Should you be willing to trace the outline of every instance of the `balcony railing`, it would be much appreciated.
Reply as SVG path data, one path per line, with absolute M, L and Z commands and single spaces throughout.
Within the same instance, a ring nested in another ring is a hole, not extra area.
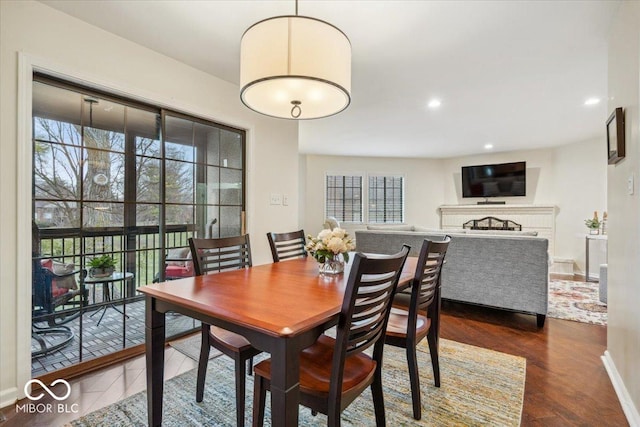
M 39 230 L 39 248 L 33 248 L 39 259 L 51 258 L 66 264 L 74 264 L 77 269 L 88 269 L 87 264 L 92 258 L 106 254 L 114 258 L 116 262 L 115 272 L 133 273 L 133 278 L 128 285 L 126 294 L 122 296 L 128 299 L 142 297 L 134 291 L 140 287 L 156 281 L 164 279 L 164 268 L 162 251 L 168 251 L 175 248 L 188 248 L 188 239 L 194 235 L 195 225 L 188 225 L 172 225 L 166 227 L 164 248 L 161 246 L 159 227 L 132 227 L 128 229 L 118 229 L 106 228 L 86 230 L 70 229 L 45 229 Z M 83 279 L 79 274 L 77 279 L 80 283 Z

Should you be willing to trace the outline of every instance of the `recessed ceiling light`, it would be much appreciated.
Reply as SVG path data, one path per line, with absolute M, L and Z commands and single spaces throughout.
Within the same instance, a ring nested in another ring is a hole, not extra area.
M 489 143 L 488 143 L 484 145 L 484 149 L 489 150 L 493 149 L 493 144 Z
M 596 105 L 600 103 L 600 99 L 595 97 L 592 97 L 585 100 L 584 105 L 587 106 L 591 106 Z
M 436 109 L 440 107 L 441 105 L 441 101 L 438 99 L 432 99 L 427 104 L 430 109 Z

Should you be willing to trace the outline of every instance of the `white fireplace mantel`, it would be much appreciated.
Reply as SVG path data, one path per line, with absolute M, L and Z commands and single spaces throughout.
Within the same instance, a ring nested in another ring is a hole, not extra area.
M 554 205 L 528 205 L 506 204 L 488 204 L 484 205 L 444 205 L 440 206 L 440 225 L 443 230 L 452 230 L 462 228 L 463 224 L 469 220 L 478 219 L 489 216 L 510 220 L 522 225 L 522 231 L 537 231 L 539 237 L 543 237 L 549 239 L 549 255 L 554 256 L 555 238 L 555 219 L 558 208 Z

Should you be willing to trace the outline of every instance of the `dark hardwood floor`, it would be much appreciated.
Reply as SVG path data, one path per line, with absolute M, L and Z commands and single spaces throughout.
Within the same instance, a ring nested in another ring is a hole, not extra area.
M 606 349 L 606 327 L 548 318 L 543 329 L 537 329 L 535 316 L 518 314 L 457 303 L 445 302 L 443 306 L 441 337 L 452 340 L 525 357 L 527 361 L 527 367 L 522 426 L 628 426 L 627 421 L 600 358 Z M 72 419 L 112 403 L 145 388 L 144 355 L 72 380 L 73 394 L 69 401 L 78 403 L 79 413 L 59 416 L 17 414 L 13 406 L 2 410 L 8 421 L 0 422 L 0 427 L 59 426 Z M 195 367 L 195 362 L 172 349 L 167 348 L 165 379 Z
M 440 337 L 527 358 L 527 365 L 522 426 L 629 426 L 601 359 L 606 347 L 606 327 L 556 319 L 548 318 L 542 331 L 537 328 L 535 316 L 519 314 L 450 302 L 444 302 Z

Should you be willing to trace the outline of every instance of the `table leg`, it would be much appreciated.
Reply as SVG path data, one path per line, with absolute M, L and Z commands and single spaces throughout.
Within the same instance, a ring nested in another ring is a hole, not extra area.
M 299 347 L 290 339 L 279 339 L 274 350 L 271 355 L 272 359 L 271 370 L 272 375 L 271 382 L 271 405 L 272 425 L 275 427 L 288 426 L 298 426 L 299 386 Z
M 585 254 L 586 259 L 585 260 L 585 282 L 590 282 L 589 271 L 589 248 L 590 244 L 588 236 L 587 238 L 585 238 L 586 243 Z
M 107 309 L 108 306 L 104 306 L 100 309 L 102 309 L 102 316 L 101 314 L 100 318 L 97 323 L 97 326 L 99 326 L 103 318 L 106 313 Z M 93 313 L 96 314 L 97 312 Z
M 127 296 L 129 298 L 136 296 L 135 287 L 135 283 L 133 279 L 133 278 L 130 280 L 126 280 Z
M 163 393 L 164 355 L 165 333 L 165 314 L 155 310 L 155 298 L 146 295 L 145 328 L 146 364 L 147 386 L 148 425 L 153 427 L 162 425 Z

